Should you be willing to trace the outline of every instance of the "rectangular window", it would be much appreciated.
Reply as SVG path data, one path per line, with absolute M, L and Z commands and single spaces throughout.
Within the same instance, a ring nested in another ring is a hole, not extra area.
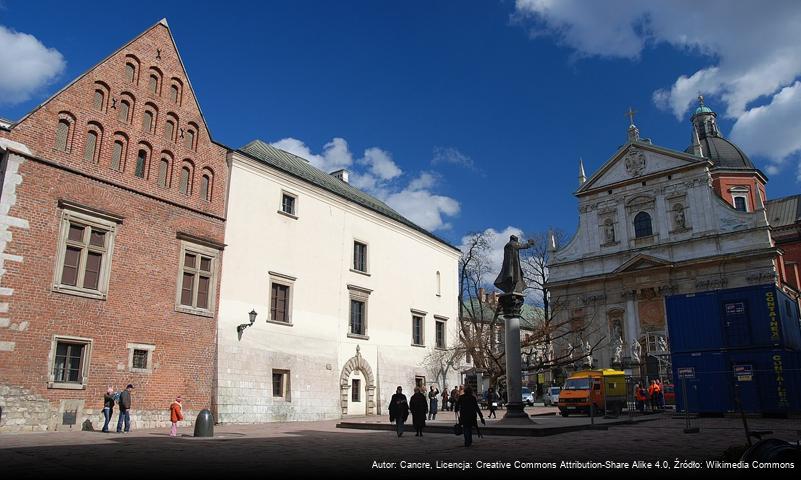
M 273 283 L 271 290 L 271 319 L 274 321 L 287 322 L 289 321 L 288 310 L 289 286 Z
M 57 259 L 57 267 L 53 286 L 53 290 L 98 298 L 105 298 L 110 271 L 111 255 L 116 224 L 104 218 L 94 217 L 65 209 L 62 214 L 62 220 Z
M 50 363 L 48 379 L 48 388 L 82 389 L 86 387 L 92 339 L 73 337 L 54 336 L 51 345 Z
M 446 322 L 437 320 L 435 323 L 436 333 L 435 331 L 436 341 L 436 348 L 446 348 L 445 339 L 445 330 Z
M 290 399 L 290 384 L 289 386 L 290 372 L 287 370 L 277 370 L 273 369 L 272 374 L 273 398 L 282 398 L 288 402 Z
M 356 335 L 365 335 L 364 312 L 365 314 L 365 302 L 357 300 L 351 299 L 350 304 L 350 333 Z
M 360 385 L 361 383 L 360 379 L 352 379 L 351 394 L 351 402 L 360 402 L 361 395 L 361 389 Z
M 82 361 L 85 344 L 58 342 L 56 351 L 54 368 L 53 371 L 54 381 L 58 383 L 82 383 Z
M 216 261 L 219 251 L 215 249 L 194 244 L 182 240 L 181 258 L 181 266 L 178 279 L 178 288 L 176 296 L 177 310 L 187 313 L 200 314 L 208 316 L 212 313 L 215 298 Z
M 735 209 L 741 211 L 746 212 L 747 210 L 746 198 L 742 196 L 736 196 L 738 197 L 734 197 Z
M 362 272 L 367 272 L 367 245 L 363 243 L 358 242 L 354 241 L 354 254 L 353 269 Z
M 142 350 L 134 349 L 133 356 L 132 367 L 136 369 L 148 369 L 148 350 Z
M 423 332 L 423 317 L 412 315 L 413 339 L 413 345 L 424 345 Z
M 296 197 L 285 193 L 282 196 L 282 200 L 281 211 L 288 214 L 292 215 L 296 215 L 295 211 L 295 207 Z

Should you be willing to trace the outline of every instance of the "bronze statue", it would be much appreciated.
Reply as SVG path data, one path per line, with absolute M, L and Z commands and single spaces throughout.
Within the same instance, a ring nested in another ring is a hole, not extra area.
M 534 244 L 533 239 L 525 243 L 520 243 L 517 236 L 511 235 L 509 241 L 504 247 L 504 256 L 501 270 L 493 285 L 505 293 L 521 293 L 526 289 L 526 285 L 523 279 L 522 270 L 520 265 L 519 250 L 529 248 Z

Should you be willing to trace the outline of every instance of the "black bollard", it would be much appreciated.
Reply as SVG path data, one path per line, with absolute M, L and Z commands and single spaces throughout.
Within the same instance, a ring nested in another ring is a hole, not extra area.
M 214 437 L 214 422 L 212 413 L 207 409 L 202 409 L 199 413 L 196 419 L 194 431 L 194 437 Z

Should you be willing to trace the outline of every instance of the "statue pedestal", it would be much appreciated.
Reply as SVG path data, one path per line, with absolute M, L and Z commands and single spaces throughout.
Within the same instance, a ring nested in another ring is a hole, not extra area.
M 520 329 L 521 310 L 524 303 L 524 295 L 517 293 L 506 293 L 499 296 L 499 301 L 505 321 L 505 351 L 507 395 L 507 410 L 503 418 L 497 423 L 506 424 L 529 424 L 533 423 L 525 412 L 522 400 L 522 391 Z

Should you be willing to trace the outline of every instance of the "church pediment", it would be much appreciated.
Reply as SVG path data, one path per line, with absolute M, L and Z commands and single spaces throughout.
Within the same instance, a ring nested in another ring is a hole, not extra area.
M 592 190 L 599 189 L 646 176 L 670 171 L 693 164 L 704 165 L 704 161 L 693 156 L 680 152 L 676 152 L 647 144 L 638 142 L 627 144 L 614 155 L 579 189 L 578 194 Z
M 614 270 L 614 273 L 621 273 L 644 270 L 656 268 L 661 268 L 670 267 L 673 265 L 671 262 L 647 255 L 640 254 L 630 259 Z

